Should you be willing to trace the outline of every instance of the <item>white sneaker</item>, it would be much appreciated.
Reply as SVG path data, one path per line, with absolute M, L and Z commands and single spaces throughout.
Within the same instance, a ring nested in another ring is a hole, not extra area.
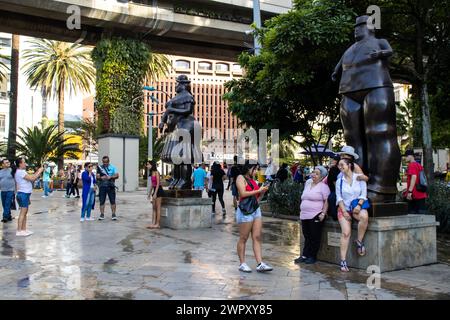
M 256 267 L 257 272 L 268 272 L 273 270 L 273 268 L 272 267 L 268 265 L 263 262 L 261 262 L 257 267 L 257 269 Z
M 80 221 L 80 222 L 84 222 L 85 220 L 85 218 L 81 218 Z
M 34 232 L 27 230 L 24 231 L 25 235 L 25 236 L 29 236 L 33 234 Z
M 47 198 L 48 196 L 43 195 L 42 198 Z
M 25 232 L 23 231 L 17 231 L 16 234 L 16 236 L 22 236 L 20 237 L 26 236 Z
M 243 263 L 239 266 L 239 271 L 248 273 L 252 272 L 252 270 L 245 262 Z
M 86 218 L 86 221 L 94 221 L 95 219 L 92 215 L 90 218 Z

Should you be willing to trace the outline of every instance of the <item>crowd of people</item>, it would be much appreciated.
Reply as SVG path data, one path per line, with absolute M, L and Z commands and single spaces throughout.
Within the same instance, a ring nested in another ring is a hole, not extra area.
M 246 244 L 251 235 L 254 256 L 256 261 L 256 272 L 266 272 L 274 269 L 262 260 L 262 216 L 259 202 L 269 190 L 269 185 L 274 182 L 283 183 L 289 179 L 304 185 L 299 213 L 304 241 L 303 250 L 294 263 L 314 264 L 317 260 L 324 220 L 329 216 L 338 221 L 341 228 L 340 253 L 340 271 L 349 272 L 347 261 L 353 220 L 357 223 L 357 232 L 354 244 L 357 254 L 361 256 L 367 255 L 364 239 L 368 227 L 370 203 L 367 194 L 367 183 L 370 179 L 356 162 L 359 158 L 352 146 L 345 146 L 335 156 L 331 157 L 328 166 L 317 166 L 310 169 L 301 167 L 298 162 L 289 167 L 284 162 L 277 171 L 270 158 L 266 170 L 262 173 L 258 164 L 251 164 L 247 161 L 244 165 L 238 165 L 236 156 L 232 165 L 213 163 L 208 171 L 205 164 L 195 167 L 192 173 L 193 189 L 205 191 L 211 200 L 213 218 L 216 213 L 216 202 L 219 202 L 224 220 L 227 213 L 223 197 L 225 190 L 231 190 L 236 222 L 239 226 L 239 237 L 236 247 L 240 263 L 238 270 L 251 273 L 251 267 L 246 263 L 245 256 Z M 116 190 L 115 181 L 120 177 L 116 167 L 111 164 L 108 156 L 103 156 L 101 164 L 85 163 L 84 170 L 79 166 L 69 164 L 67 170 L 62 173 L 66 180 L 65 196 L 79 198 L 78 183 L 82 184 L 82 195 L 81 222 L 95 220 L 92 213 L 95 206 L 97 191 L 100 204 L 100 213 L 98 220 L 105 220 L 105 205 L 107 196 L 111 206 L 112 220 L 117 220 L 116 209 Z M 33 232 L 27 229 L 27 215 L 34 183 L 42 176 L 44 199 L 52 194 L 52 171 L 46 163 L 34 172 L 27 171 L 27 164 L 24 158 L 19 158 L 11 165 L 8 159 L 3 159 L 0 174 L 0 185 L 3 210 L 3 224 L 12 221 L 11 209 L 19 209 L 17 236 L 30 236 Z M 425 200 L 428 195 L 421 185 L 422 181 L 423 169 L 412 150 L 408 150 L 404 155 L 408 164 L 406 189 L 403 196 L 408 202 L 408 214 L 422 214 L 426 212 Z M 148 161 L 147 166 L 149 183 L 148 198 L 152 203 L 152 223 L 146 227 L 150 229 L 160 229 L 161 203 L 164 193 L 161 176 L 154 161 Z M 224 182 L 228 178 L 227 188 Z

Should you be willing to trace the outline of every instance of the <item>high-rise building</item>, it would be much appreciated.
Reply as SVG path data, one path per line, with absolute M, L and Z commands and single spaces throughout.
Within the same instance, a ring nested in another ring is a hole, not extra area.
M 242 69 L 238 63 L 230 61 L 222 61 L 176 56 L 171 56 L 172 69 L 169 75 L 165 79 L 161 79 L 155 83 L 150 83 L 159 91 L 153 92 L 148 92 L 145 96 L 145 112 L 159 113 L 153 117 L 152 127 L 157 127 L 161 119 L 162 114 L 165 110 L 165 105 L 168 100 L 175 95 L 176 77 L 182 74 L 186 74 L 191 81 L 192 93 L 196 102 L 194 110 L 194 117 L 202 124 L 203 153 L 206 161 L 208 162 L 216 160 L 221 161 L 224 159 L 232 159 L 236 151 L 236 142 L 238 134 L 238 119 L 229 112 L 227 102 L 222 99 L 223 95 L 226 91 L 224 85 L 225 82 L 237 77 L 242 77 Z M 155 103 L 148 97 L 151 93 L 160 103 Z M 233 147 L 227 150 L 226 144 Z M 147 126 L 147 117 L 144 124 Z

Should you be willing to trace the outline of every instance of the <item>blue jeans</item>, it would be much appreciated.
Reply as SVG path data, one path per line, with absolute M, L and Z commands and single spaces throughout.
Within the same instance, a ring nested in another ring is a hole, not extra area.
M 50 191 L 49 185 L 49 181 L 43 181 L 44 193 L 45 196 L 48 196 Z
M 1 198 L 3 209 L 3 219 L 7 219 L 11 218 L 11 207 L 14 194 L 14 192 L 12 191 L 2 191 L 1 194 Z
M 81 214 L 81 218 L 84 218 L 86 214 L 86 218 L 90 218 L 91 214 L 92 206 L 94 202 L 95 198 L 95 192 L 94 188 L 91 188 L 88 195 L 84 209 Z

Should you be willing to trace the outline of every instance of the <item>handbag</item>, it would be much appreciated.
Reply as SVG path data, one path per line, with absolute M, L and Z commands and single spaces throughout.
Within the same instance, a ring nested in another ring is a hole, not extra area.
M 356 206 L 357 206 L 360 199 L 354 199 L 353 201 L 352 199 L 350 206 L 350 210 L 353 211 Z M 361 209 L 366 209 L 370 208 L 370 204 L 369 200 L 364 200 L 364 202 L 361 206 Z M 340 181 L 340 185 L 341 197 L 343 198 L 342 190 L 343 178 L 342 177 Z
M 239 206 L 238 206 L 241 212 L 245 215 L 250 215 L 254 213 L 259 207 L 259 204 L 257 200 L 256 196 L 251 196 L 243 199 L 244 200 L 239 201 Z M 252 188 L 250 189 L 254 190 L 254 188 L 252 184 L 246 179 L 247 184 Z

